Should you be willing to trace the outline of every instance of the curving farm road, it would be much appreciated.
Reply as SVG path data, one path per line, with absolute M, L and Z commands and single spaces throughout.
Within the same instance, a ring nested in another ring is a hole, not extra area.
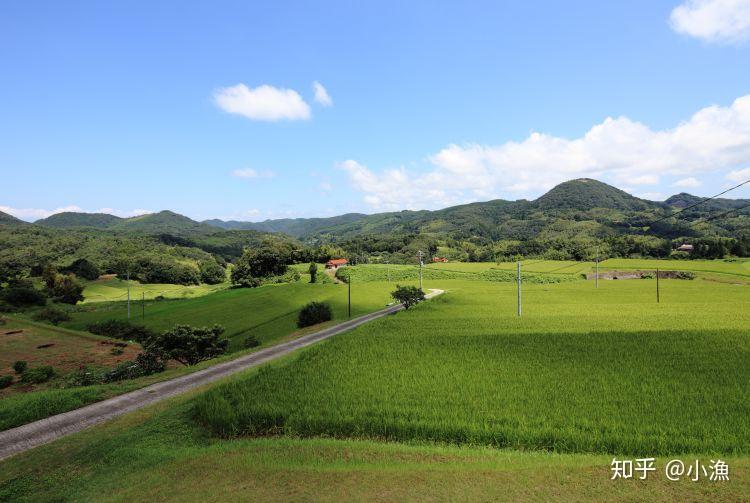
M 121 395 L 74 410 L 30 423 L 19 427 L 0 432 L 0 460 L 67 435 L 80 431 L 88 427 L 230 375 L 262 364 L 273 359 L 289 354 L 295 350 L 347 331 L 375 319 L 402 310 L 403 306 L 399 304 L 355 318 L 329 328 L 225 362 L 182 376 L 161 382 Z M 430 298 L 443 294 L 444 290 L 432 289 L 426 297 Z

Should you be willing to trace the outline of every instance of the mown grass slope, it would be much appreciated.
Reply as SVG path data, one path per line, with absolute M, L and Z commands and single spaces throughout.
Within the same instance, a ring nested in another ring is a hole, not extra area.
M 509 285 L 478 282 L 445 282 L 448 293 L 411 311 L 373 323 L 311 349 L 287 366 L 266 369 L 249 378 L 220 386 L 198 399 L 198 419 L 219 435 L 283 433 L 306 436 L 366 437 L 405 441 L 424 440 L 575 452 L 642 453 L 660 454 L 693 452 L 750 453 L 750 406 L 744 398 L 750 394 L 750 340 L 747 336 L 750 293 L 746 288 L 700 281 L 663 281 L 662 303 L 655 304 L 654 280 L 609 282 L 595 291 L 589 282 L 526 286 L 524 317 L 515 317 L 515 290 Z
M 245 338 L 251 334 L 264 344 L 293 333 L 296 329 L 296 321 L 299 310 L 307 303 L 313 300 L 329 302 L 333 309 L 335 323 L 348 318 L 348 293 L 346 285 L 328 283 L 324 284 L 312 284 L 299 282 L 291 284 L 269 285 L 257 288 L 224 290 L 211 294 L 184 300 L 147 301 L 145 307 L 145 317 L 141 318 L 143 311 L 140 302 L 131 302 L 131 321 L 158 330 L 168 330 L 178 323 L 196 326 L 223 325 L 226 330 L 225 335 L 230 339 L 232 351 L 240 349 Z M 352 317 L 384 307 L 389 300 L 389 294 L 395 285 L 384 284 L 352 285 Z M 89 323 L 110 319 L 127 319 L 127 307 L 125 302 L 92 305 L 73 315 L 73 321 L 65 323 L 67 327 L 84 330 Z

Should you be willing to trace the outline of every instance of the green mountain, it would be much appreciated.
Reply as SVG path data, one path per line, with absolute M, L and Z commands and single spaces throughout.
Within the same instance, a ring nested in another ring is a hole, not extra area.
M 100 213 L 62 212 L 34 222 L 37 225 L 54 228 L 75 228 L 88 227 L 102 229 L 110 228 L 123 219 L 113 215 Z
M 112 230 L 134 232 L 146 234 L 169 234 L 178 236 L 182 235 L 197 234 L 208 234 L 216 232 L 216 228 L 206 224 L 195 221 L 185 216 L 166 210 L 157 213 L 149 214 L 120 220 L 108 228 Z
M 563 211 L 567 210 L 586 211 L 596 208 L 604 208 L 623 211 L 640 211 L 653 208 L 658 203 L 642 200 L 610 185 L 593 179 L 583 178 L 561 183 L 533 202 L 538 209 L 545 211 Z
M 368 215 L 357 213 L 350 213 L 338 216 L 326 218 L 307 218 L 285 219 L 266 220 L 261 222 L 224 221 L 217 219 L 207 220 L 202 223 L 229 230 L 254 230 L 268 232 L 279 232 L 298 237 L 318 232 L 323 229 L 333 226 L 340 225 L 344 225 L 358 220 Z
M 23 225 L 28 225 L 27 223 L 9 214 L 0 211 L 0 224 L 12 226 Z

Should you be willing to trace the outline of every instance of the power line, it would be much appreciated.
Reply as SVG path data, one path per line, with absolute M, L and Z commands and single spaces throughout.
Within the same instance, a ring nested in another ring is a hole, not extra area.
M 706 202 L 716 198 L 740 187 L 750 183 L 750 179 L 749 179 L 735 186 L 725 190 L 713 196 L 703 199 L 700 201 L 675 211 L 667 215 L 657 219 L 649 223 L 647 227 L 651 227 L 654 224 L 666 219 L 674 216 L 687 210 L 698 206 Z

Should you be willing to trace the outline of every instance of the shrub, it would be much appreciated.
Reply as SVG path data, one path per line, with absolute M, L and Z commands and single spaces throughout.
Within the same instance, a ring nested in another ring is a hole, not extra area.
M 6 303 L 13 306 L 21 307 L 34 306 L 32 305 L 44 306 L 46 303 L 46 297 L 41 291 L 28 287 L 11 287 L 0 290 L 0 299 Z
M 311 263 L 310 263 L 308 271 L 309 271 L 310 277 L 310 283 L 316 283 L 317 277 L 317 264 L 313 262 Z
M 34 320 L 39 321 L 45 321 L 50 323 L 57 326 L 60 322 L 66 321 L 70 321 L 71 317 L 66 311 L 60 309 L 53 306 L 48 306 L 38 313 L 33 316 Z
M 246 337 L 243 344 L 245 348 L 252 348 L 257 347 L 261 344 L 259 340 L 253 335 L 249 335 L 251 336 Z
M 38 384 L 46 382 L 53 378 L 56 374 L 55 370 L 50 366 L 43 366 L 29 369 L 24 372 L 21 377 L 21 382 L 28 383 Z
M 390 294 L 396 301 L 404 305 L 404 309 L 408 309 L 412 306 L 425 299 L 425 294 L 421 289 L 415 286 L 403 286 L 397 285 L 396 290 Z
M 103 374 L 102 379 L 103 382 L 113 382 L 136 378 L 162 372 L 165 368 L 165 363 L 159 354 L 147 351 L 138 355 L 134 361 L 123 362 L 112 369 Z
M 224 282 L 226 278 L 226 270 L 214 260 L 208 260 L 200 263 L 199 266 L 201 282 L 208 284 L 218 284 Z
M 87 325 L 87 330 L 92 333 L 108 337 L 116 338 L 122 340 L 132 340 L 143 343 L 156 334 L 144 326 L 132 324 L 129 321 L 112 319 Z
M 331 308 L 329 304 L 321 302 L 313 301 L 304 306 L 299 313 L 297 323 L 298 328 L 310 326 L 327 321 L 330 321 L 333 317 Z
M 72 386 L 89 386 L 103 382 L 102 370 L 89 366 L 84 366 L 67 376 L 68 384 Z
M 224 331 L 223 327 L 216 325 L 210 328 L 196 328 L 186 325 L 176 325 L 173 329 L 151 337 L 147 342 L 147 351 L 159 355 L 165 359 L 173 359 L 187 366 L 192 365 L 213 358 L 222 354 L 226 351 L 229 343 L 228 339 L 220 337 Z
M 0 376 L 0 389 L 3 389 L 8 387 L 12 384 L 13 380 L 13 376 L 9 375 L 3 375 L 5 376 Z
M 28 367 L 28 365 L 26 361 L 19 360 L 19 361 L 14 362 L 13 367 L 14 371 L 18 374 L 23 374 L 21 373 L 25 372 Z

